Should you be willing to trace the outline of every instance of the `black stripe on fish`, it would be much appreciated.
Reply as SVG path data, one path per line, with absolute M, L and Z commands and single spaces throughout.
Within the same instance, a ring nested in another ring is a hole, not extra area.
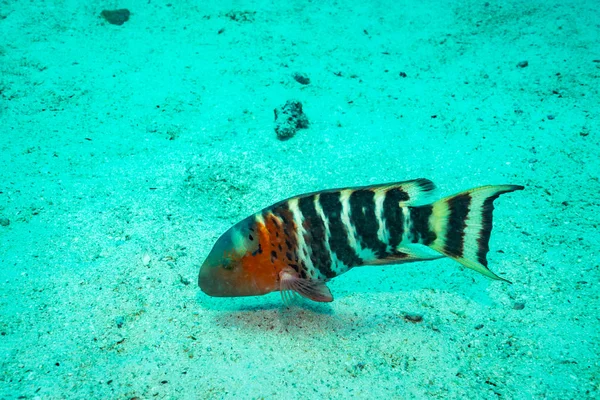
M 285 245 L 285 249 L 286 257 L 292 262 L 298 262 L 297 247 L 297 232 L 296 225 L 293 218 L 293 214 L 289 207 L 288 202 L 284 202 L 271 209 L 271 213 L 280 226 L 278 226 L 281 231 L 281 234 L 275 233 L 278 238 L 281 236 L 278 246 L 279 250 L 283 252 L 283 245 Z
M 420 243 L 426 245 L 431 244 L 436 238 L 436 234 L 429 228 L 429 219 L 432 213 L 432 205 L 424 205 L 426 206 L 414 207 L 409 207 L 411 224 L 410 233 L 411 241 L 414 243 Z
M 378 258 L 384 258 L 386 255 L 386 244 L 380 241 L 378 237 L 378 232 L 379 226 L 375 212 L 375 203 L 374 199 L 375 193 L 371 190 L 357 190 L 352 192 L 349 199 L 350 211 L 350 220 L 355 229 L 360 241 L 361 247 L 370 249 L 375 253 Z
M 355 251 L 350 245 L 348 239 L 348 233 L 341 218 L 342 206 L 340 199 L 340 192 L 326 192 L 320 194 L 319 200 L 324 214 L 328 221 L 329 225 L 329 234 L 330 232 L 329 245 L 331 250 L 343 264 L 349 268 L 363 264 L 363 260 L 357 255 Z
M 402 201 L 407 201 L 409 198 L 408 194 L 399 188 L 387 190 L 383 204 L 383 214 L 385 222 L 385 227 L 389 235 L 389 244 L 393 250 L 401 243 L 404 231 L 404 218 L 402 210 L 398 204 Z
M 492 229 L 492 215 L 494 208 L 493 203 L 495 199 L 505 192 L 503 191 L 489 197 L 484 201 L 481 212 L 481 227 L 479 235 L 477 239 L 478 244 L 477 261 L 484 266 L 487 267 L 488 263 L 487 262 L 486 255 L 489 250 L 489 241 Z
M 278 217 L 284 227 L 284 230 L 288 232 L 294 229 L 292 225 L 293 223 L 293 217 L 287 202 L 283 202 L 276 207 L 272 210 L 273 214 Z
M 310 249 L 310 258 L 314 267 L 323 273 L 327 278 L 336 276 L 331 269 L 331 265 L 332 261 L 331 256 L 326 246 L 326 234 L 324 222 L 317 212 L 315 206 L 315 195 L 308 195 L 298 199 L 298 207 L 303 217 L 303 227 L 305 231 L 304 239 Z
M 447 228 L 445 247 L 444 245 L 445 251 L 458 257 L 462 257 L 464 250 L 464 245 L 465 229 L 467 225 L 467 218 L 469 213 L 471 201 L 471 196 L 467 193 L 464 194 L 454 197 L 448 200 L 448 208 L 449 212 L 447 225 L 446 230 Z M 489 226 L 491 230 L 491 217 Z M 490 230 L 488 230 L 488 240 Z M 488 214 L 491 216 L 491 210 Z M 487 248 L 485 252 L 487 253 Z

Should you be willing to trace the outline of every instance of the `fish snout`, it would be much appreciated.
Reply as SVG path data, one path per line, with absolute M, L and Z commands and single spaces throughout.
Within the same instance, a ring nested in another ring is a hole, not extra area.
M 200 270 L 198 278 L 198 284 L 202 291 L 206 294 L 210 296 L 220 296 L 220 285 L 217 278 L 214 273 L 214 267 L 203 265 Z

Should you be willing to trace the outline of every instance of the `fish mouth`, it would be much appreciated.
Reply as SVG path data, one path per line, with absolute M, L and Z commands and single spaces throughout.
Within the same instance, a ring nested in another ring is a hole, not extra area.
M 211 268 L 204 266 L 202 266 L 199 273 L 198 280 L 198 284 L 201 290 L 206 294 L 210 296 L 219 297 L 225 296 L 224 295 L 218 282 L 214 275 L 210 272 Z
M 206 294 L 213 297 L 230 297 L 253 296 L 265 294 L 273 290 L 262 290 L 258 288 L 254 279 L 238 267 L 233 271 L 211 265 L 203 265 L 200 270 L 198 278 L 198 284 L 201 290 Z
M 226 270 L 219 266 L 216 267 L 211 265 L 203 265 L 200 270 L 198 280 L 198 284 L 201 290 L 207 295 L 215 297 L 233 297 L 240 296 L 239 289 L 236 284 L 236 275 L 231 275 L 231 271 Z

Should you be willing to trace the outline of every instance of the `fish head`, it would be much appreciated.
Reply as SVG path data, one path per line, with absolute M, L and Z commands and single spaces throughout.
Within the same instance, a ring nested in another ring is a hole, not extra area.
M 247 218 L 226 231 L 217 241 L 200 269 L 198 283 L 202 291 L 208 295 L 218 297 L 230 297 L 259 295 L 268 292 L 258 284 L 253 269 L 249 267 L 249 260 L 258 253 L 260 248 L 258 235 L 253 227 L 254 223 L 253 218 Z

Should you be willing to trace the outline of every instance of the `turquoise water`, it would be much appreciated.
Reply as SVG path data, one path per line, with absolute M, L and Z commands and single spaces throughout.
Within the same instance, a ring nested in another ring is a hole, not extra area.
M 237 2 L 161 2 L 145 0 L 103 5 L 89 1 L 3 2 L 0 6 L 0 398 L 5 399 L 149 399 L 444 398 L 573 399 L 600 398 L 599 221 L 600 12 L 595 1 L 547 2 Z M 335 299 L 331 304 L 301 300 L 285 308 L 278 292 L 256 297 L 213 298 L 197 287 L 198 270 L 218 237 L 234 224 L 258 210 L 287 197 L 318 190 L 407 180 L 426 177 L 436 183 L 441 197 L 486 184 L 518 184 L 526 189 L 497 199 L 488 261 L 490 269 L 514 284 L 490 280 L 447 259 L 395 266 L 357 268 L 327 283 Z M 284 141 L 277 138 L 274 111 L 292 100 L 301 102 L 309 125 Z M 131 17 L 121 25 L 113 25 L 100 15 L 104 7 L 127 8 Z

